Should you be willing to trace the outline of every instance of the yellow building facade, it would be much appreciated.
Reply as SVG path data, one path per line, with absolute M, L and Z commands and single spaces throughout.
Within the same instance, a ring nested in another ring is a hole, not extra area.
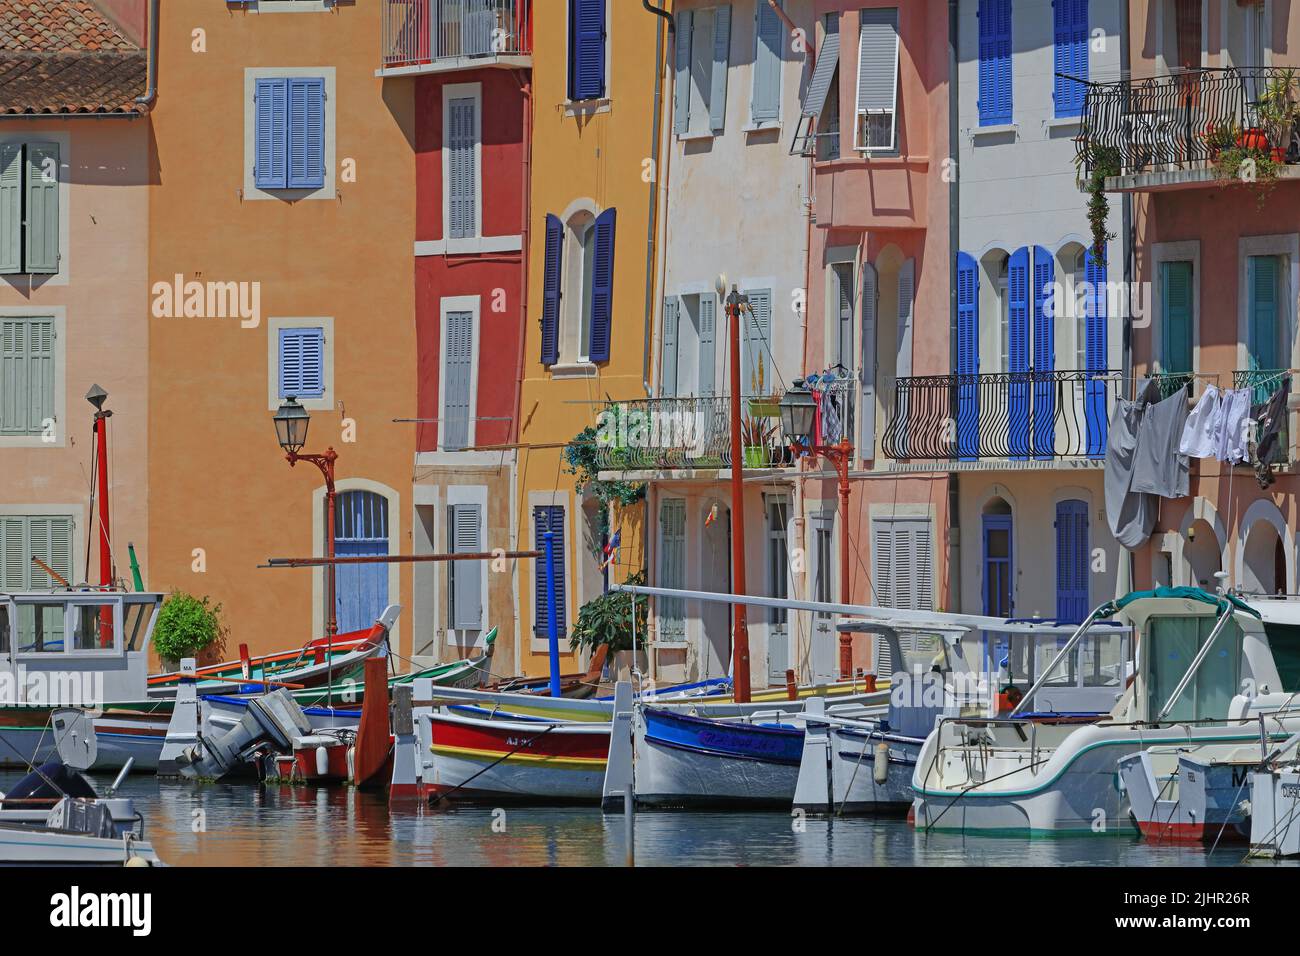
M 606 582 L 621 582 L 640 568 L 643 549 L 640 506 L 619 510 L 604 527 L 600 515 L 604 505 L 578 487 L 565 456 L 565 445 L 596 422 L 607 401 L 646 397 L 650 378 L 646 282 L 653 273 L 654 216 L 657 182 L 656 78 L 668 40 L 665 20 L 626 0 L 543 0 L 534 28 L 534 86 L 526 352 L 519 415 L 517 526 L 521 547 L 542 546 L 549 526 L 556 549 L 558 627 L 565 671 L 579 668 L 566 639 L 583 603 L 602 593 Z M 521 668 L 527 674 L 544 674 L 548 666 L 548 610 L 544 560 L 521 562 L 517 580 L 522 643 Z M 602 571 L 600 553 L 605 533 L 620 533 L 622 547 L 616 560 Z

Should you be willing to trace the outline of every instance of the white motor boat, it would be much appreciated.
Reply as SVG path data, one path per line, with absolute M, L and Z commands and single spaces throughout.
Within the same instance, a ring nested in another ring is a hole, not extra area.
M 1193 752 L 1203 760 L 1231 757 L 1244 744 L 1284 741 L 1300 728 L 1300 702 L 1284 691 L 1262 614 L 1235 594 L 1215 595 L 1196 588 L 1162 588 L 1132 594 L 1097 608 L 1056 655 L 1008 718 L 943 718 L 922 748 L 913 780 L 917 828 L 1030 835 L 1060 833 L 1131 834 L 1130 804 L 1117 769 L 1120 759 L 1144 751 L 1151 752 L 1152 772 L 1158 779 L 1174 772 L 1179 754 Z M 1031 712 L 1042 693 L 1098 621 L 1118 612 L 1132 620 L 1136 633 L 1137 661 L 1133 679 L 1106 719 L 1081 725 L 1076 718 L 1046 719 Z

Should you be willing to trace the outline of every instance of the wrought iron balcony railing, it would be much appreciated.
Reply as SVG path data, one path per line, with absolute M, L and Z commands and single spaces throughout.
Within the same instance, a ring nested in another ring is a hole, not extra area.
M 597 458 L 601 471 L 730 469 L 732 462 L 730 438 L 730 397 L 724 396 L 655 398 L 614 404 L 602 411 L 597 424 Z M 743 468 L 754 470 L 790 467 L 793 459 L 783 442 L 774 400 L 745 399 L 742 408 Z
M 1105 457 L 1109 417 L 1120 391 L 1120 375 L 1107 371 L 1033 371 L 971 375 L 946 375 L 904 378 L 896 380 L 893 408 L 880 443 L 885 457 L 896 460 L 946 460 L 950 461 L 1096 459 Z
M 1083 129 L 1077 141 L 1079 161 L 1090 171 L 1099 163 L 1112 167 L 1117 175 L 1211 166 L 1223 150 L 1241 147 L 1262 151 L 1278 162 L 1295 160 L 1294 129 L 1282 100 L 1296 101 L 1300 80 L 1292 70 L 1274 68 L 1191 69 L 1164 76 L 1089 85 L 1086 93 Z
M 384 6 L 382 23 L 383 65 L 388 68 L 428 65 L 455 58 L 478 58 L 531 54 L 531 0 L 382 0 Z

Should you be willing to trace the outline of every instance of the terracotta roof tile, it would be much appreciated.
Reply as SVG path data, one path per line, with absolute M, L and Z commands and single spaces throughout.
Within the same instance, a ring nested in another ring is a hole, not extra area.
M 86 53 L 22 54 L 0 51 L 0 114 L 29 114 L 99 112 L 139 112 L 134 100 L 146 91 L 147 55 L 140 51 L 132 53 Z
M 59 53 L 80 51 L 99 52 L 127 52 L 137 49 L 90 0 L 0 0 L 0 51 L 31 53 Z

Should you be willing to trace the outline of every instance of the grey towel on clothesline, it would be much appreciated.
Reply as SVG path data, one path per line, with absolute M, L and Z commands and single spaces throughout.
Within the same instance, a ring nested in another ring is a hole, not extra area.
M 1104 478 L 1105 501 L 1108 524 L 1117 541 L 1126 548 L 1137 548 L 1149 538 L 1157 517 L 1158 501 L 1154 495 L 1131 493 L 1131 485 L 1138 442 L 1138 433 L 1142 418 L 1142 406 L 1121 398 L 1117 403 L 1109 426 Z
M 1144 409 L 1138 431 L 1133 473 L 1130 488 L 1131 493 L 1152 494 L 1167 498 L 1179 498 L 1190 494 L 1189 457 L 1178 452 L 1189 412 L 1186 389 L 1180 389 L 1170 397 Z

